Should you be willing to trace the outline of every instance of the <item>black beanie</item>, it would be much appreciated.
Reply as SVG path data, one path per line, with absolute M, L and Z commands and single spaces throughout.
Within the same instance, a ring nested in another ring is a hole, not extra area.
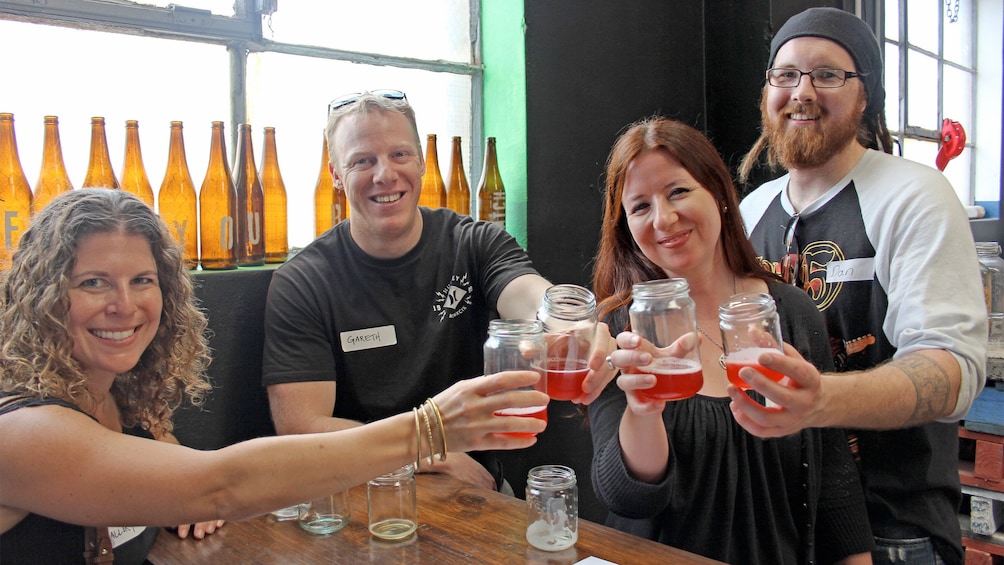
M 778 51 L 782 45 L 791 39 L 799 37 L 819 37 L 831 40 L 841 45 L 852 57 L 856 66 L 856 72 L 861 73 L 868 98 L 865 114 L 878 114 L 884 109 L 885 93 L 883 86 L 883 64 L 880 46 L 873 32 L 863 20 L 848 12 L 834 8 L 821 7 L 808 9 L 790 18 L 781 28 L 772 40 L 768 68 L 772 67 Z

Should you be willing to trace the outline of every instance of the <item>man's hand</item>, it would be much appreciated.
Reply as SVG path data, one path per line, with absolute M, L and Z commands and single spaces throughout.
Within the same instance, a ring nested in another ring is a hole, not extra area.
M 465 453 L 458 453 L 450 452 L 445 462 L 436 461 L 432 467 L 426 466 L 427 460 L 423 460 L 421 472 L 436 472 L 446 474 L 470 484 L 491 490 L 496 490 L 496 483 L 491 474 L 479 463 Z
M 785 342 L 785 354 L 775 353 L 762 353 L 758 360 L 763 367 L 785 375 L 780 382 L 776 382 L 750 367 L 741 368 L 739 376 L 771 402 L 766 406 L 761 405 L 736 386 L 731 384 L 727 388 L 731 401 L 730 408 L 737 422 L 751 434 L 765 438 L 783 437 L 797 432 L 805 428 L 823 426 L 821 409 L 826 403 L 821 374 L 812 364 L 804 360 L 795 348 Z

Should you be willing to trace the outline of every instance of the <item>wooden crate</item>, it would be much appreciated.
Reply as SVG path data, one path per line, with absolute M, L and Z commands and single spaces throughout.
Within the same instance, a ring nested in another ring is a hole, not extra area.
M 960 459 L 959 463 L 960 479 L 962 484 L 1004 493 L 1004 436 L 982 433 L 959 427 L 960 445 Z

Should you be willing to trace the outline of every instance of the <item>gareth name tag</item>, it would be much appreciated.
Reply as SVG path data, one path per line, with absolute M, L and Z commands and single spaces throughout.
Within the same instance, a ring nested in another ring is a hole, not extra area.
M 383 347 L 392 346 L 397 344 L 396 332 L 393 325 L 343 332 L 340 335 L 340 339 L 343 352 L 357 351 Z
M 840 261 L 832 261 L 827 264 L 826 271 L 826 283 L 836 283 L 862 281 L 870 281 L 874 279 L 874 258 L 860 258 Z

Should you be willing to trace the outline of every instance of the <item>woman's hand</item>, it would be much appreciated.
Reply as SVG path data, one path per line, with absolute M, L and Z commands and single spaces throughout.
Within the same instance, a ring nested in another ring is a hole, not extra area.
M 176 528 L 176 533 L 180 539 L 186 539 L 191 532 L 193 538 L 201 540 L 207 535 L 212 534 L 219 528 L 225 524 L 225 520 L 212 520 L 214 521 L 202 522 L 191 524 L 181 525 Z
M 617 386 L 626 393 L 629 410 L 636 416 L 648 416 L 661 414 L 665 406 L 665 401 L 652 400 L 640 397 L 636 391 L 652 388 L 656 383 L 656 376 L 639 371 L 639 367 L 646 367 L 651 364 L 654 358 L 659 352 L 652 343 L 629 331 L 625 331 L 617 336 L 617 344 L 620 348 L 610 354 L 611 363 L 616 367 L 624 371 L 617 379 Z
M 597 324 L 593 347 L 590 353 L 589 366 L 589 371 L 583 383 L 583 395 L 571 401 L 578 404 L 588 405 L 598 398 L 607 385 L 617 376 L 618 370 L 614 367 L 610 367 L 606 361 L 606 357 L 617 350 L 617 342 L 611 337 L 609 328 L 606 323 L 601 322 Z
M 537 441 L 534 436 L 545 429 L 547 423 L 537 418 L 497 414 L 502 410 L 516 408 L 546 407 L 550 398 L 541 391 L 521 389 L 521 387 L 532 387 L 542 376 L 534 371 L 504 371 L 499 373 L 459 381 L 434 397 L 443 421 L 449 451 L 463 452 L 503 449 L 521 449 L 532 445 Z M 518 436 L 502 434 L 525 434 Z

